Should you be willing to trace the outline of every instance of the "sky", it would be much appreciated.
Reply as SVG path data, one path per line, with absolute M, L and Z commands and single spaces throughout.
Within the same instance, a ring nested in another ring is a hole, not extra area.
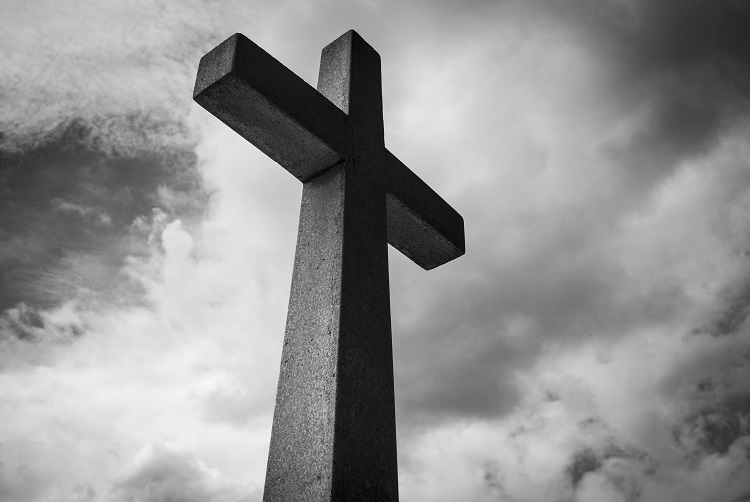
M 301 187 L 296 179 L 191 100 L 197 65 L 203 53 L 240 31 L 314 87 L 322 47 L 352 28 L 381 54 L 386 146 L 463 215 L 467 255 L 428 272 L 389 248 L 401 500 L 417 501 L 750 501 L 750 78 L 750 5 L 740 0 L 426 0 L 96 1 L 1 0 L 0 85 L 0 500 L 11 502 L 248 502 L 261 500 L 293 261 Z

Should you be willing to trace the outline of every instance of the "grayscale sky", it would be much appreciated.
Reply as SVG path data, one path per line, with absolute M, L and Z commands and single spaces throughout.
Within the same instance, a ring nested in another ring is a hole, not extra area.
M 750 81 L 750 4 L 739 0 L 257 1 L 182 1 L 3 0 L 0 24 L 0 500 L 15 502 L 247 502 L 261 498 L 295 244 L 301 183 L 191 101 L 199 57 L 230 35 L 240 31 L 314 86 L 321 48 L 352 27 L 382 55 L 386 145 L 465 217 L 467 255 L 428 273 L 391 248 L 391 283 L 401 499 L 412 501 L 682 501 L 750 501 Z

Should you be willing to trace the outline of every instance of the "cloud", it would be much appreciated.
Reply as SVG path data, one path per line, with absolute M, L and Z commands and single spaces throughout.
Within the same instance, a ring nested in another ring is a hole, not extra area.
M 165 445 L 148 445 L 138 455 L 133 464 L 121 478 L 112 485 L 107 499 L 113 502 L 197 502 L 201 501 L 218 502 L 243 502 L 257 499 L 257 491 L 249 486 L 227 478 L 215 470 L 209 468 L 189 452 Z
M 21 302 L 34 307 L 51 308 L 84 294 L 97 301 L 135 300 L 139 293 L 118 274 L 126 255 L 144 248 L 129 228 L 135 220 L 158 208 L 192 222 L 206 209 L 207 193 L 202 186 L 193 149 L 197 139 L 188 117 L 193 75 L 199 57 L 217 38 L 214 9 L 197 16 L 203 5 L 199 2 L 180 6 L 166 2 L 138 2 L 125 5 L 81 1 L 64 5 L 46 2 L 29 5 L 16 1 L 6 6 L 2 22 L 12 51 L 3 53 L 2 99 L 0 129 L 0 188 L 3 194 L 0 240 L 3 244 L 0 297 L 0 310 Z
M 23 303 L 19 303 L 15 307 L 7 309 L 0 316 L 0 346 L 3 350 L 0 359 L 0 371 L 10 371 L 28 366 L 42 366 L 54 360 L 57 353 L 72 344 L 85 330 L 79 307 L 75 302 L 68 302 L 53 310 L 43 310 L 30 307 Z
M 194 153 L 180 149 L 166 150 L 156 153 L 114 157 L 81 141 L 81 137 L 91 132 L 91 128 L 79 122 L 68 126 L 58 136 L 50 135 L 45 142 L 22 154 L 2 153 L 0 188 L 3 192 L 0 241 L 3 245 L 0 296 L 0 309 L 11 307 L 20 301 L 35 307 L 53 307 L 77 297 L 83 291 L 95 293 L 99 300 L 132 300 L 137 292 L 118 275 L 126 256 L 144 251 L 144 246 L 131 226 L 136 219 L 150 214 L 155 207 L 172 215 L 179 214 L 187 221 L 195 221 L 206 209 L 208 194 L 202 185 Z
M 625 10 L 633 21 L 626 24 L 624 30 L 633 41 L 637 37 L 641 39 L 636 45 L 641 51 L 641 57 L 655 67 L 661 68 L 688 65 L 700 60 L 713 60 L 720 64 L 747 65 L 750 61 L 750 52 L 747 48 L 748 35 L 745 29 L 750 21 L 750 11 L 743 3 L 730 0 L 723 0 L 709 3 L 693 0 L 682 2 L 671 0 L 659 0 L 654 2 L 632 0 L 604 2 L 599 12 L 607 22 L 618 23 L 617 17 Z M 612 5 L 623 6 L 620 10 L 607 10 Z
M 738 281 L 738 284 L 729 285 L 722 293 L 718 302 L 720 311 L 706 326 L 696 329 L 697 333 L 706 333 L 716 336 L 722 336 L 743 333 L 748 329 L 747 322 L 750 311 L 750 285 Z
M 2 201 L 0 272 L 0 310 L 23 302 L 28 306 L 50 308 L 84 295 L 91 301 L 136 301 L 140 292 L 118 273 L 127 255 L 145 249 L 129 226 L 156 207 L 191 224 L 207 209 L 207 198 L 193 150 L 198 139 L 189 117 L 192 84 L 199 57 L 222 36 L 218 25 L 223 16 L 214 9 L 204 9 L 203 3 L 138 2 L 125 5 L 80 1 L 63 5 L 47 2 L 28 5 L 17 1 L 6 6 L 2 22 L 12 50 L 2 54 L 4 71 L 0 84 L 3 94 L 0 127 L 0 186 Z M 235 12 L 236 23 L 252 22 L 253 12 L 241 5 L 224 4 Z
M 2 149 L 12 151 L 33 146 L 37 139 L 76 117 L 94 128 L 94 136 L 100 148 L 130 151 L 139 149 L 189 144 L 195 140 L 186 124 L 195 69 L 201 56 L 218 42 L 230 27 L 224 19 L 224 9 L 206 8 L 203 2 L 132 2 L 124 4 L 103 3 L 78 0 L 64 5 L 54 2 L 42 2 L 31 5 L 15 1 L 6 6 L 3 18 L 8 44 L 15 49 L 2 54 L 2 66 L 6 69 L 2 78 Z M 233 24 L 251 26 L 254 21 L 253 10 L 241 2 L 230 2 L 222 5 L 233 12 Z
M 533 8 L 499 7 L 493 13 L 513 14 L 507 21 L 483 24 L 473 17 L 473 39 L 460 22 L 439 41 L 429 39 L 412 47 L 410 57 L 422 63 L 398 75 L 403 88 L 398 116 L 391 116 L 391 147 L 463 214 L 467 225 L 467 256 L 429 275 L 411 271 L 405 261 L 393 254 L 394 346 L 404 416 L 467 418 L 503 416 L 520 404 L 518 376 L 529 372 L 545 346 L 568 344 L 573 351 L 595 339 L 620 340 L 650 325 L 669 330 L 679 321 L 687 332 L 706 322 L 722 298 L 741 288 L 747 273 L 741 253 L 747 237 L 738 221 L 745 221 L 747 154 L 741 139 L 747 132 L 742 95 L 733 82 L 700 67 L 662 65 L 645 72 L 612 55 L 636 50 L 637 39 L 620 33 L 624 28 L 591 20 L 588 4 L 537 5 Z M 432 42 L 441 48 L 439 58 L 430 52 Z M 632 22 L 646 23 L 634 9 Z M 532 36 L 524 29 L 531 24 L 538 28 Z M 745 312 L 740 299 L 732 311 Z M 724 230 L 729 220 L 736 232 Z
M 435 500 L 452 500 L 461 495 L 477 500 L 517 499 L 524 500 L 703 500 L 714 495 L 729 501 L 743 496 L 750 488 L 742 474 L 747 468 L 747 442 L 746 369 L 747 337 L 736 339 L 644 333 L 629 336 L 613 346 L 601 338 L 573 351 L 562 348 L 547 351 L 531 370 L 519 378 L 523 391 L 519 404 L 496 420 L 453 421 L 428 428 L 410 437 L 402 447 L 402 496 L 417 495 L 416 491 L 435 486 L 420 495 Z M 704 382 L 710 374 L 716 387 Z
M 3 148 L 3 212 L 0 260 L 4 283 L 2 409 L 20 416 L 2 430 L 3 496 L 21 500 L 127 498 L 256 497 L 263 477 L 292 266 L 300 187 L 297 181 L 203 111 L 187 104 L 199 55 L 230 33 L 241 30 L 313 84 L 321 47 L 353 25 L 383 56 L 387 146 L 465 216 L 468 254 L 428 274 L 390 252 L 401 497 L 417 500 L 741 500 L 747 492 L 747 425 L 748 179 L 746 57 L 737 44 L 745 8 L 729 2 L 671 4 L 624 1 L 417 3 L 291 2 L 207 8 L 201 3 L 139 3 L 117 6 L 13 6 L 3 21 L 29 27 L 9 32 L 19 55 L 7 55 Z M 34 37 L 43 28 L 63 37 Z M 178 441 L 184 449 L 159 446 L 164 441 Z
M 725 0 L 713 2 L 660 0 L 656 1 L 617 0 L 605 2 L 571 2 L 589 15 L 581 16 L 592 39 L 601 42 L 600 47 L 614 60 L 621 100 L 633 106 L 647 106 L 651 111 L 640 132 L 654 139 L 659 149 L 655 158 L 647 151 L 635 158 L 642 164 L 667 167 L 687 155 L 692 156 L 702 154 L 714 146 L 717 135 L 734 125 L 737 119 L 747 115 L 750 98 L 750 53 L 747 35 L 750 24 L 750 10 L 740 2 Z M 637 149 L 644 139 L 635 139 L 632 146 Z M 662 156 L 671 151 L 672 161 Z M 623 13 L 627 13 L 627 22 L 623 23 Z
M 4 497 L 15 500 L 42 500 L 46 497 L 67 499 L 74 496 L 84 500 L 136 500 L 153 496 L 173 500 L 179 496 L 211 496 L 218 500 L 258 499 L 248 487 L 262 481 L 270 431 L 271 409 L 280 343 L 271 347 L 262 340 L 268 324 L 257 290 L 246 277 L 221 268 L 208 256 L 196 262 L 197 245 L 178 219 L 170 222 L 163 212 L 140 222 L 150 252 L 129 256 L 123 271 L 144 287 L 144 301 L 132 304 L 83 305 L 72 302 L 57 309 L 35 310 L 25 307 L 9 308 L 0 323 L 3 359 L 0 386 L 3 396 L 1 408 L 23 418 L 4 425 L 1 474 Z M 190 456 L 149 450 L 132 468 L 126 468 L 127 462 L 143 445 L 154 440 L 179 441 L 219 471 L 209 470 Z M 247 396 L 248 410 L 226 398 L 230 382 L 241 382 L 239 393 Z M 224 481 L 241 477 L 252 481 L 242 486 Z M 195 484 L 182 484 L 180 476 L 190 475 Z M 121 478 L 110 491 L 107 480 Z M 253 377 L 253 384 L 234 375 Z

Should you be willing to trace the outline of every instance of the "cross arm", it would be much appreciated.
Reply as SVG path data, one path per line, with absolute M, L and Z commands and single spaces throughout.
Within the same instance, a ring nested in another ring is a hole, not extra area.
M 315 89 L 242 34 L 236 33 L 204 56 L 200 61 L 193 99 L 302 181 L 309 179 L 342 160 L 342 152 L 347 151 L 347 135 L 346 115 Z
M 457 212 L 412 171 L 390 152 L 386 148 L 385 161 L 388 176 L 387 183 L 387 200 L 388 242 L 424 269 L 429 270 L 461 256 L 465 253 L 464 224 L 462 216 Z

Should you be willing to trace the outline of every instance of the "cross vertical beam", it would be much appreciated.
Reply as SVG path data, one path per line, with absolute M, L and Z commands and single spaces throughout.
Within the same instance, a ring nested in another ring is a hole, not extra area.
M 379 55 L 352 31 L 323 49 L 318 89 L 359 125 L 352 129 L 348 159 L 304 183 L 298 239 L 264 495 L 264 501 L 317 500 L 398 500 L 393 370 L 389 296 L 385 188 L 386 178 L 377 154 L 382 152 L 383 134 Z

